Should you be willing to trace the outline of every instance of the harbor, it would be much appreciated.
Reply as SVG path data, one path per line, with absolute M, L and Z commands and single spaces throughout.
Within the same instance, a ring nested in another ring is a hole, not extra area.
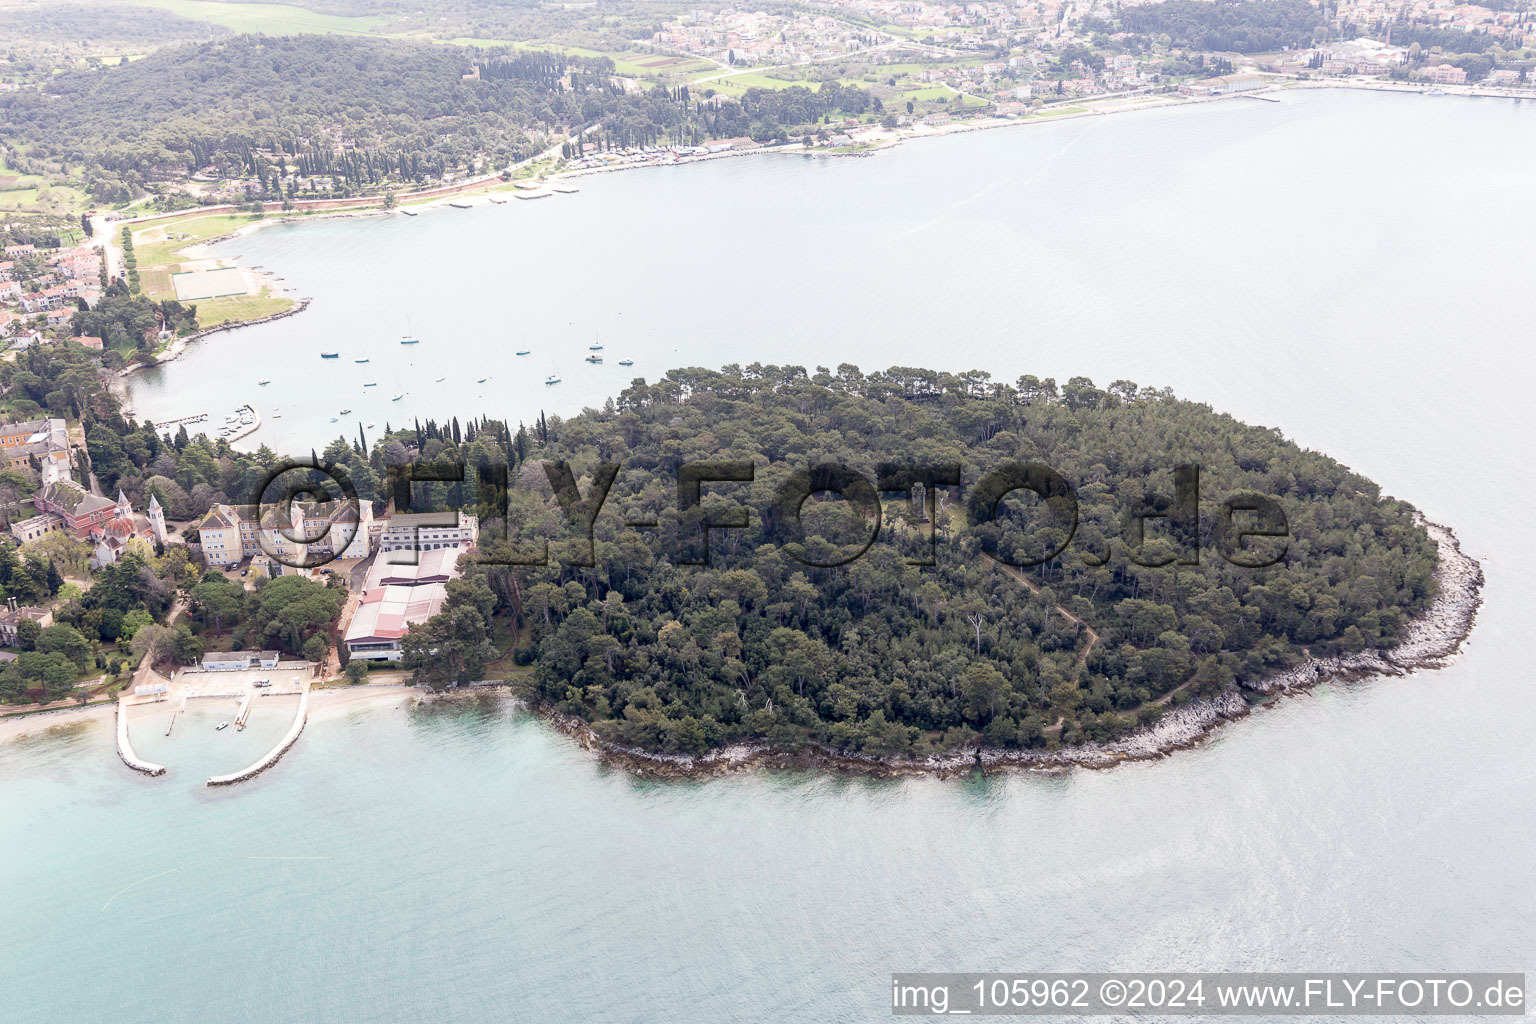
M 245 437 L 260 429 L 261 423 L 261 416 L 253 405 L 246 403 L 236 408 L 233 413 L 226 415 L 223 427 L 219 429 L 216 436 L 220 439 L 230 443 Z

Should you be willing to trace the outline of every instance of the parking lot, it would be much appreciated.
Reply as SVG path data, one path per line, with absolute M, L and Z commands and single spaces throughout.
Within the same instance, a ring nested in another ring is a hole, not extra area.
M 243 694 L 250 691 L 260 694 L 298 694 L 302 685 L 310 676 L 310 663 L 305 662 L 302 669 L 256 669 L 240 671 L 205 671 L 190 669 L 177 671 L 170 688 L 171 696 L 205 697 Z M 256 682 L 271 679 L 271 687 L 257 687 Z

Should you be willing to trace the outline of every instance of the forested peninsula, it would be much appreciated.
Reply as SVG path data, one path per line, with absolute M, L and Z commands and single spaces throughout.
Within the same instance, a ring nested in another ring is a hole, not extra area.
M 612 749 L 690 757 L 738 743 L 787 753 L 808 748 L 890 760 L 976 749 L 1047 751 L 1129 737 L 1184 706 L 1255 688 L 1312 658 L 1360 658 L 1401 643 L 1437 595 L 1437 547 L 1410 507 L 1330 458 L 1190 401 L 1122 380 L 1102 389 L 1086 379 L 995 382 L 984 372 L 955 375 L 899 367 L 874 374 L 756 365 L 673 371 L 655 385 L 638 380 L 606 408 L 519 432 L 508 454 L 484 427 L 470 439 L 430 424 L 416 449 L 432 457 L 513 467 L 506 537 L 496 540 L 494 515 L 466 580 L 451 585 L 449 608 L 408 640 L 407 662 L 429 683 L 474 676 L 489 656 L 474 617 L 511 619 L 525 692 Z M 1250 538 L 1239 547 L 1266 546 L 1275 563 L 1249 569 L 1218 553 L 1224 501 L 1234 494 L 1270 495 L 1283 511 L 1287 536 Z M 839 481 L 795 476 L 826 462 L 841 464 L 880 487 L 904 486 L 896 467 L 946 467 L 931 488 L 883 493 L 877 539 L 868 494 L 850 477 L 839 482 L 849 501 L 823 490 L 793 512 L 782 497 Z M 1023 462 L 1047 465 L 1071 485 L 1078 523 L 1071 532 L 1065 501 L 1014 490 L 988 515 L 987 474 Z M 1199 465 L 1198 537 L 1134 512 L 1170 508 L 1179 466 Z M 680 513 L 680 473 L 701 462 L 718 478 L 751 466 L 751 481 L 702 483 L 698 506 Z M 701 519 L 744 527 L 711 530 L 707 565 L 696 565 Z M 473 467 L 466 484 L 437 485 L 436 503 L 476 493 Z M 548 565 L 507 565 L 547 553 Z

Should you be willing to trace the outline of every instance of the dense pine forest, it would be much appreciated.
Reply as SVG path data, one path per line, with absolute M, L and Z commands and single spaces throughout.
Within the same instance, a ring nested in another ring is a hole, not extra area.
M 1292 665 L 1303 656 L 1389 645 L 1432 596 L 1435 551 L 1408 507 L 1329 458 L 1196 404 L 1120 380 L 1104 390 L 1087 380 L 992 382 L 985 373 L 952 375 L 900 368 L 865 376 L 848 365 L 832 372 L 756 366 L 673 372 L 656 385 L 638 381 L 605 411 L 536 424 L 532 453 L 514 473 L 506 539 L 481 538 L 486 563 L 529 560 L 547 546 L 549 566 L 480 565 L 453 587 L 449 610 L 414 634 L 410 660 L 427 680 L 476 675 L 489 655 L 479 617 L 511 616 L 541 695 L 617 743 L 687 753 L 749 738 L 793 749 L 808 742 L 887 755 L 956 748 L 979 739 L 1006 748 L 1109 739 L 1154 720 L 1165 708 Z M 1264 568 L 1242 568 L 1221 555 L 1223 502 L 1242 491 L 1274 497 L 1287 520 L 1289 537 L 1249 539 L 1280 560 Z M 1003 466 L 1027 460 L 1056 470 L 1076 493 L 1078 528 L 1059 556 L 1037 564 L 1070 535 L 1065 497 L 1042 503 L 1021 490 L 1004 499 L 992 523 L 983 478 Z M 795 474 L 827 461 L 848 465 L 869 482 L 839 481 L 850 500 L 820 492 L 795 513 L 778 495 Z M 1135 510 L 1170 507 L 1178 464 L 1199 465 L 1198 566 L 1195 530 L 1134 518 Z M 856 558 L 874 523 L 868 486 L 897 486 L 900 463 L 937 469 L 932 493 L 937 537 L 927 539 L 929 497 L 885 493 L 878 539 Z M 679 514 L 679 471 L 692 462 L 750 464 L 752 482 L 705 484 L 696 510 Z M 620 466 L 587 545 L 580 535 L 602 462 Z M 747 527 L 711 531 L 708 565 L 678 564 L 699 555 L 698 516 L 722 523 L 737 515 Z M 575 468 L 557 494 L 547 467 L 557 460 Z M 465 456 L 451 439 L 429 442 L 435 457 Z
M 1305 0 L 1165 0 L 1165 2 L 1125 8 L 1119 11 L 1119 24 L 1124 31 L 1151 36 L 1167 34 L 1174 46 L 1246 53 L 1268 52 L 1288 47 L 1304 47 L 1312 43 L 1314 30 L 1327 18 Z
M 816 91 L 798 87 L 782 90 L 753 89 L 738 100 L 683 88 L 628 91 L 614 77 L 610 59 L 467 49 L 423 42 L 307 35 L 286 37 L 242 36 L 210 43 L 171 46 L 121 66 L 58 75 L 44 92 L 0 93 L 0 140 L 30 160 L 65 163 L 103 181 L 176 177 L 210 165 L 227 174 L 270 176 L 292 170 L 302 177 L 336 176 L 347 189 L 391 181 L 417 183 L 528 158 L 578 132 L 587 148 L 666 143 L 697 144 L 710 138 L 748 135 L 767 142 L 836 114 L 858 115 L 877 106 L 867 91 L 832 83 Z
M 885 755 L 952 750 L 977 741 L 1023 749 L 1112 738 L 1154 721 L 1165 709 L 1292 666 L 1302 658 L 1392 645 L 1433 596 L 1434 547 L 1407 506 L 1328 457 L 1169 393 L 1120 380 L 1101 388 L 1088 379 L 994 381 L 985 373 L 949 374 L 900 367 L 872 374 L 756 365 L 673 371 L 655 384 L 639 380 L 604 408 L 565 420 L 530 411 L 526 425 L 457 415 L 336 441 L 308 457 L 345 473 L 360 497 L 385 506 L 391 468 L 413 463 L 464 465 L 463 480 L 412 485 L 416 510 L 471 509 L 482 518 L 480 560 L 466 559 L 443 612 L 406 638 L 407 666 L 433 686 L 486 677 L 516 662 L 537 694 L 619 744 L 687 754 L 743 739 L 795 748 L 808 743 Z M 89 353 L 72 346 L 27 352 L 4 372 L 15 414 L 44 410 L 84 416 L 94 472 L 109 493 L 123 487 L 137 506 L 154 493 L 176 521 L 197 518 L 215 501 L 251 502 L 279 456 L 265 447 L 249 455 L 181 428 L 173 436 L 124 420 Z M 1045 499 L 1000 485 L 997 474 L 1020 462 L 1044 465 L 1062 478 L 1034 477 Z M 700 483 L 695 507 L 679 511 L 685 466 L 713 464 L 707 476 L 752 480 Z M 1189 514 L 1189 469 L 1198 465 L 1197 518 Z M 1254 510 L 1253 496 L 1271 498 L 1284 518 Z M 705 559 L 700 520 L 746 527 L 710 530 Z M 1284 527 L 1285 536 L 1237 538 L 1236 532 Z M 847 475 L 805 473 L 826 462 L 848 466 Z

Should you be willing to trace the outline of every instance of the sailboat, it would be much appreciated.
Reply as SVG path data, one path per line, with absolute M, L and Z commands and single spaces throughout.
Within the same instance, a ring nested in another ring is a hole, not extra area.
M 546 385 L 554 385 L 561 382 L 561 378 L 556 374 L 553 373 L 546 377 L 545 382 Z
M 359 358 L 354 360 L 355 363 L 360 364 L 365 364 L 370 362 L 370 358 L 364 357 L 366 358 Z
M 626 367 L 634 365 L 634 360 L 627 358 L 619 361 L 618 365 Z
M 595 335 L 595 339 L 593 343 L 589 345 L 589 351 L 600 351 L 604 348 L 599 337 L 598 339 Z
M 412 345 L 419 344 L 419 339 L 414 336 L 411 329 L 410 317 L 407 317 L 407 334 L 400 339 L 400 344 L 405 345 Z

